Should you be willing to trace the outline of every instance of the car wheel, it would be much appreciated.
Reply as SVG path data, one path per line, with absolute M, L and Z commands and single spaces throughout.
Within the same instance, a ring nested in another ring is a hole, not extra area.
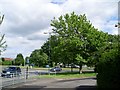
M 22 74 L 20 73 L 18 74 L 19 78 Z
M 11 74 L 10 77 L 11 78 L 14 76 Z

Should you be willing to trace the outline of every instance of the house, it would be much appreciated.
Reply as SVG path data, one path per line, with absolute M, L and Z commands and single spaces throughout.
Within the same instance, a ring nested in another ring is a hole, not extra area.
M 12 63 L 13 60 L 15 60 L 13 58 L 4 58 L 4 57 L 0 58 L 0 65 L 3 65 L 4 62 L 4 65 L 8 65 L 9 63 Z M 6 64 L 7 63 L 7 64 Z
M 11 58 L 6 58 L 2 57 L 1 59 L 0 57 L 0 61 L 13 61 L 15 59 Z
M 14 59 L 10 58 L 4 58 L 5 61 L 12 61 Z

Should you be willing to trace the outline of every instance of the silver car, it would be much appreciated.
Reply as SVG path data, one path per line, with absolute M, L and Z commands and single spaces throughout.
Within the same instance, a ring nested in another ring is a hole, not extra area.
M 55 67 L 49 70 L 52 72 L 59 72 L 63 70 L 59 67 Z

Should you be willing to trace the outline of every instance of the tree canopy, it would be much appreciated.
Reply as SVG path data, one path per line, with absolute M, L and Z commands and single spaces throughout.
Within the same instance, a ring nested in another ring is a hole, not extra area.
M 34 57 L 36 61 L 36 65 L 39 59 L 35 58 L 38 57 L 35 55 L 40 55 L 39 51 L 42 52 L 46 53 L 49 58 L 50 58 L 50 62 L 60 63 L 67 64 L 76 64 L 82 67 L 83 64 L 85 64 L 89 66 L 96 66 L 99 61 L 101 60 L 100 58 L 102 54 L 103 53 L 108 51 L 115 46 L 118 39 L 117 35 L 112 35 L 99 30 L 94 27 L 90 21 L 91 20 L 88 20 L 85 14 L 81 15 L 78 15 L 73 12 L 69 14 L 68 13 L 57 18 L 53 17 L 55 18 L 52 20 L 51 19 L 52 32 L 55 33 L 51 35 L 46 42 L 42 45 L 40 50 L 35 50 L 34 53 L 31 54 L 31 57 Z M 81 71 L 82 68 L 80 68 Z
M 48 58 L 47 54 L 42 51 L 41 49 L 36 49 L 38 50 L 34 50 L 30 56 L 29 60 L 30 58 L 30 63 L 33 64 L 34 64 L 39 67 L 45 66 L 48 62 Z
M 17 55 L 15 59 L 15 65 L 24 65 L 24 58 L 22 54 L 20 53 L 18 54 Z
M 78 56 L 82 57 L 84 59 L 77 59 L 77 61 L 80 60 L 84 60 L 88 61 L 90 57 L 94 55 L 95 52 L 100 50 L 101 47 L 107 44 L 108 40 L 108 34 L 98 30 L 98 29 L 95 28 L 89 20 L 87 20 L 87 18 L 85 14 L 81 15 L 76 15 L 74 12 L 70 14 L 61 15 L 58 19 L 54 18 L 51 23 L 51 26 L 53 26 L 53 31 L 58 37 L 59 42 L 58 46 L 54 47 L 54 52 L 58 52 L 55 54 L 60 54 L 57 56 L 60 56 L 62 62 L 65 61 L 65 63 L 75 63 Z

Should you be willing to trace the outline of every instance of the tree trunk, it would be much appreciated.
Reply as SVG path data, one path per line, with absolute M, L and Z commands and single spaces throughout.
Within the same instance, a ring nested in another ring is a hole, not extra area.
M 63 67 L 66 68 L 65 63 L 63 63 Z
M 79 74 L 83 73 L 82 72 L 82 64 L 78 65 L 80 66 L 79 69 Z
M 55 66 L 57 66 L 57 63 L 55 61 Z
M 73 72 L 73 67 L 71 65 L 71 72 Z
M 71 72 L 73 72 L 73 62 L 71 65 Z

